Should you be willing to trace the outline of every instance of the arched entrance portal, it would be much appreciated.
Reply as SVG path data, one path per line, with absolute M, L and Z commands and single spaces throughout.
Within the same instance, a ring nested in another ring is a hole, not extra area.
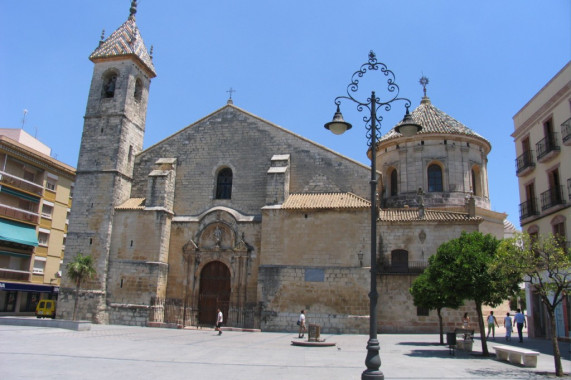
M 199 299 L 199 313 L 198 318 L 200 324 L 214 325 L 216 321 L 216 311 L 219 307 L 224 314 L 225 323 L 227 322 L 231 289 L 231 278 L 229 269 L 226 265 L 219 261 L 214 261 L 205 265 L 201 272 L 200 278 Z

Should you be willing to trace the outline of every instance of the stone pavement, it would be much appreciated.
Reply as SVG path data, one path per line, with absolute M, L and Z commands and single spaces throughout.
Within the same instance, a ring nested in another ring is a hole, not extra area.
M 74 331 L 55 328 L 1 325 L 0 330 L 0 379 L 96 379 L 100 380 L 161 379 L 199 379 L 282 380 L 359 379 L 363 370 L 368 335 L 332 335 L 322 334 L 322 338 L 336 343 L 335 347 L 301 347 L 292 345 L 290 341 L 298 339 L 296 333 L 280 333 L 225 331 L 220 337 L 211 329 L 187 329 L 183 330 L 105 325 L 92 325 L 91 331 Z M 474 343 L 474 353 L 459 351 L 452 357 L 447 347 L 438 345 L 438 334 L 381 334 L 379 338 L 381 345 L 382 370 L 386 379 L 553 379 L 554 366 L 550 342 L 542 339 L 526 339 L 522 345 L 541 352 L 537 368 L 528 368 L 481 357 L 481 342 L 477 339 Z M 560 343 L 565 373 L 571 372 L 570 347 L 569 343 Z M 490 353 L 494 344 L 506 344 L 498 335 L 498 340 L 489 342 Z M 520 345 L 515 339 L 511 344 Z

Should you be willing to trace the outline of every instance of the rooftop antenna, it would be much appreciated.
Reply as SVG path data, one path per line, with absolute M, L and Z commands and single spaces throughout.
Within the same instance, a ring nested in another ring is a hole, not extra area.
M 24 129 L 25 122 L 27 113 L 28 113 L 28 110 L 26 109 L 24 109 L 23 112 L 22 124 L 21 129 Z

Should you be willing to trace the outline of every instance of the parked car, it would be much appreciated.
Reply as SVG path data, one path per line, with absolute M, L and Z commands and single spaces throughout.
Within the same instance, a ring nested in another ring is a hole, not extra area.
M 40 300 L 37 305 L 36 308 L 35 314 L 37 318 L 50 318 L 55 319 L 56 305 L 56 301 L 54 300 Z

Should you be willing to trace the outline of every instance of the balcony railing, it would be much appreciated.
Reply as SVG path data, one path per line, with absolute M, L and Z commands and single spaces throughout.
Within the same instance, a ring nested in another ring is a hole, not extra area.
M 427 268 L 428 264 L 427 260 L 415 261 L 409 261 L 405 263 L 392 263 L 390 259 L 386 259 L 379 264 L 379 272 L 383 274 L 419 274 L 423 272 Z
M 557 133 L 554 132 L 538 142 L 536 145 L 537 159 L 540 160 L 548 155 L 552 152 L 560 151 L 560 147 L 557 141 Z
M 561 129 L 562 141 L 565 143 L 571 143 L 571 118 L 570 118 L 561 124 Z
M 563 195 L 563 189 L 562 185 L 557 187 L 553 187 L 546 191 L 541 194 L 541 203 L 542 211 L 561 204 L 565 204 L 565 199 Z
M 43 192 L 43 186 L 26 180 L 17 176 L 13 174 L 8 173 L 4 171 L 0 171 L 0 184 L 6 184 L 19 189 L 41 196 L 42 196 Z
M 0 216 L 3 216 L 9 218 L 27 222 L 37 224 L 39 220 L 39 214 L 25 210 L 5 205 L 0 204 Z
M 532 150 L 528 150 L 518 157 L 516 159 L 516 174 L 520 174 L 521 173 L 527 169 L 530 169 L 535 167 L 535 163 L 533 157 L 533 152 Z
M 30 272 L 28 271 L 15 270 L 6 268 L 0 268 L 0 278 L 1 280 L 22 281 L 29 281 L 30 276 Z
M 520 204 L 519 206 L 520 216 L 520 220 L 539 214 L 537 207 L 537 201 L 534 197 L 533 199 L 527 201 Z

